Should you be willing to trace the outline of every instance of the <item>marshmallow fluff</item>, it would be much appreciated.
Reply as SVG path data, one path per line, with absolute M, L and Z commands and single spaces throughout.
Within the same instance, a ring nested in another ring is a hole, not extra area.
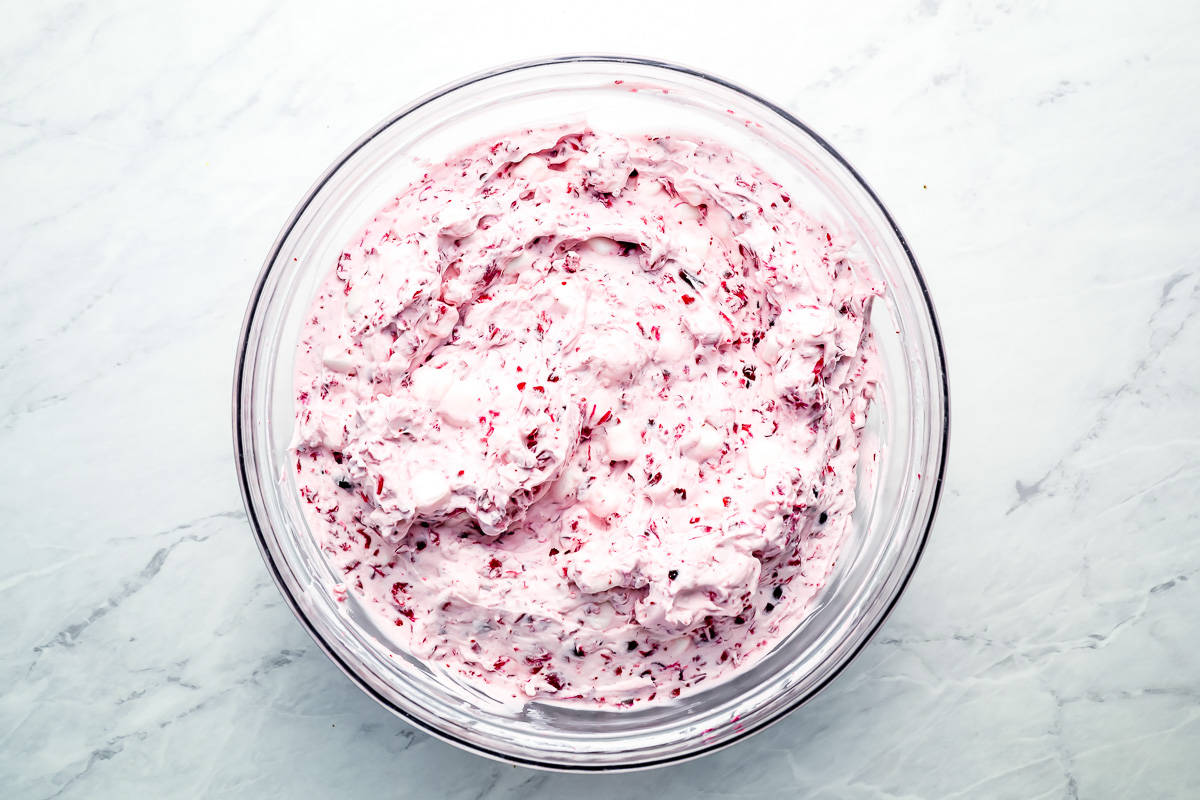
M 850 256 L 848 238 L 797 208 L 785 187 L 722 144 L 679 136 L 618 136 L 585 129 L 531 130 L 469 147 L 400 191 L 347 246 L 318 292 L 298 344 L 294 476 L 311 528 L 333 567 L 375 613 L 395 646 L 504 701 L 540 700 L 619 708 L 678 698 L 745 668 L 796 627 L 834 568 L 839 543 L 850 530 L 862 433 L 878 374 L 868 315 L 880 287 L 868 266 Z

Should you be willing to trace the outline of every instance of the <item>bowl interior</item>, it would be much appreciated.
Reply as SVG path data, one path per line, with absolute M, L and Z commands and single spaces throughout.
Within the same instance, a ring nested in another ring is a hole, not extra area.
M 494 757 L 541 766 L 574 769 L 630 768 L 684 758 L 731 742 L 776 719 L 818 690 L 859 650 L 890 608 L 915 564 L 932 518 L 943 467 L 947 416 L 944 362 L 931 306 L 906 244 L 869 189 L 825 143 L 785 114 L 736 88 L 679 68 L 624 59 L 566 59 L 501 70 L 437 93 L 391 118 L 355 145 L 316 185 L 285 228 L 266 266 L 247 316 L 235 390 L 235 439 L 247 505 L 266 558 L 281 589 L 323 649 L 368 692 L 398 713 L 436 735 Z M 751 158 L 784 185 L 808 213 L 852 235 L 859 255 L 887 287 L 871 318 L 884 371 L 863 447 L 854 534 L 843 542 L 836 569 L 803 623 L 771 652 L 731 679 L 666 704 L 618 712 L 545 703 L 507 706 L 391 647 L 353 591 L 339 604 L 330 588 L 340 580 L 326 564 L 304 519 L 288 459 L 293 423 L 293 354 L 308 304 L 345 244 L 375 211 L 433 162 L 470 143 L 512 131 L 567 123 L 626 133 L 651 133 L 718 139 Z

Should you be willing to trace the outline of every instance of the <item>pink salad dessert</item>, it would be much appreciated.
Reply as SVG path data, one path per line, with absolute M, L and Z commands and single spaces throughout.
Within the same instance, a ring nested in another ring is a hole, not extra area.
M 742 670 L 795 628 L 834 567 L 839 544 L 850 529 L 862 432 L 877 377 L 869 314 L 880 287 L 867 267 L 849 257 L 847 237 L 807 215 L 767 173 L 718 143 L 677 136 L 617 136 L 585 129 L 534 130 L 467 148 L 398 192 L 343 252 L 316 296 L 298 347 L 294 456 L 297 484 L 314 535 L 344 582 L 337 591 L 358 593 L 399 648 L 503 701 L 548 700 L 615 708 L 671 699 Z

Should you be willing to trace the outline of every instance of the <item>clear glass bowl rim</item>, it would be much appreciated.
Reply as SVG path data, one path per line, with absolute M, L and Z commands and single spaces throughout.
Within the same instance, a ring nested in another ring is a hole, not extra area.
M 950 431 L 950 403 L 947 361 L 941 329 L 927 284 L 905 236 L 884 204 L 858 171 L 818 133 L 785 109 L 739 85 L 700 70 L 675 63 L 641 57 L 600 54 L 578 54 L 518 62 L 483 71 L 438 88 L 385 118 L 351 145 L 316 180 L 292 212 L 271 247 L 252 290 L 238 338 L 233 385 L 232 410 L 234 458 L 240 490 L 253 535 L 272 578 L 291 611 L 321 650 L 357 687 L 394 714 L 425 733 L 473 753 L 512 764 L 563 772 L 613 772 L 646 769 L 694 759 L 740 742 L 783 719 L 823 690 L 860 654 L 888 618 L 911 579 L 925 549 L 936 516 L 945 479 Z M 487 80 L 527 69 L 578 63 L 625 64 L 671 71 L 709 82 L 735 93 L 795 126 L 844 168 L 880 212 L 900 246 L 919 288 L 932 333 L 942 406 L 941 441 L 927 519 L 917 541 L 914 557 L 885 607 L 861 641 L 824 678 L 804 694 L 766 718 L 719 741 L 667 757 L 626 764 L 570 764 L 546 762 L 493 751 L 435 727 L 398 706 L 371 686 L 329 645 L 307 617 L 284 580 L 266 542 L 262 524 L 255 510 L 245 454 L 250 446 L 244 432 L 242 399 L 253 324 L 269 275 L 285 242 L 300 218 L 329 180 L 363 147 L 400 120 L 444 96 Z

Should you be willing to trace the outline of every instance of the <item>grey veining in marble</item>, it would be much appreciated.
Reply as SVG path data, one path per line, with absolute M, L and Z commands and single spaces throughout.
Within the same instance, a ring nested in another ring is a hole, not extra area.
M 17 798 L 350 796 L 431 798 L 788 797 L 1168 797 L 1200 794 L 1200 104 L 1200 6 L 1192 2 L 1088 3 L 920 2 L 851 9 L 835 4 L 421 4 L 51 2 L 7 4 L 0 34 L 0 496 L 5 523 L 0 548 L 0 796 Z M 296 200 L 345 145 L 393 108 L 447 80 L 497 63 L 568 51 L 638 52 L 697 65 L 745 84 L 786 105 L 833 141 L 870 180 L 910 237 L 940 310 L 950 356 L 955 417 L 947 493 L 928 553 L 897 610 L 862 656 L 819 698 L 761 736 L 695 763 L 628 776 L 564 776 L 507 767 L 461 752 L 408 728 L 358 692 L 312 644 L 282 603 L 250 539 L 230 463 L 229 396 L 236 331 L 261 259 Z

